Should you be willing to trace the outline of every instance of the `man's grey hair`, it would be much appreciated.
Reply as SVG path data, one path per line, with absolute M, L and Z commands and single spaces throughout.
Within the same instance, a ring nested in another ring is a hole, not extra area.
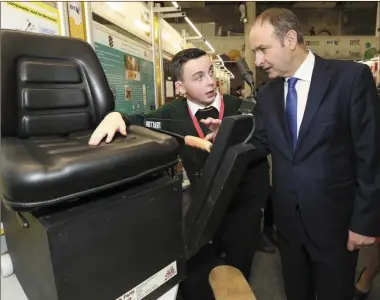
M 301 28 L 300 23 L 297 17 L 294 13 L 287 9 L 281 8 L 271 8 L 266 10 L 261 14 L 257 18 L 256 22 L 260 22 L 262 23 L 267 22 L 273 26 L 275 35 L 280 41 L 283 44 L 285 36 L 290 30 L 294 30 L 297 34 L 297 44 L 303 44 L 304 42 L 303 34 Z

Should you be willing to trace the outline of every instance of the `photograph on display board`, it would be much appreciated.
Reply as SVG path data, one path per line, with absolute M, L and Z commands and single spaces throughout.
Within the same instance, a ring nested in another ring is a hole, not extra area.
M 126 75 L 126 79 L 129 80 L 135 80 L 140 81 L 140 64 L 138 59 L 134 57 L 127 55 L 124 56 Z
M 131 101 L 132 99 L 132 88 L 130 86 L 126 85 L 124 86 L 125 88 L 125 100 L 127 101 Z

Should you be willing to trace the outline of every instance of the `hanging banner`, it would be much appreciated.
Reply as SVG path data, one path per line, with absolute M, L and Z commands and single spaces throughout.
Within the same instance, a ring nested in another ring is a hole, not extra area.
M 86 40 L 86 33 L 84 17 L 83 2 L 67 2 L 68 10 L 69 21 L 69 25 L 70 37 L 77 38 L 84 40 Z
M 112 30 L 94 22 L 94 32 L 95 50 L 108 80 L 109 84 L 115 95 L 116 106 L 116 110 L 129 114 L 142 113 L 155 109 L 154 75 L 153 58 L 152 51 L 123 36 Z
M 1 29 L 12 29 L 45 34 L 60 35 L 60 28 L 59 13 L 57 9 L 41 2 L 1 2 Z

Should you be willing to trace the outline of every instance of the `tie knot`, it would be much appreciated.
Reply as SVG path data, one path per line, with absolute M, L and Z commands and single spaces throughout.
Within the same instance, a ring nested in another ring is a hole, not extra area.
M 291 77 L 289 78 L 288 79 L 288 87 L 291 88 L 295 88 L 295 86 L 298 80 L 299 79 L 295 77 Z
M 198 111 L 205 112 L 216 110 L 217 109 L 213 106 L 209 106 L 211 107 L 207 107 L 202 109 L 198 109 Z

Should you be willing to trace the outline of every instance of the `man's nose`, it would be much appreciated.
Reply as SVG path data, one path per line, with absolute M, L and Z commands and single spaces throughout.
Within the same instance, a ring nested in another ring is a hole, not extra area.
M 260 67 L 261 66 L 262 66 L 264 62 L 264 58 L 262 54 L 257 52 L 256 52 L 255 56 L 255 60 L 256 66 Z

